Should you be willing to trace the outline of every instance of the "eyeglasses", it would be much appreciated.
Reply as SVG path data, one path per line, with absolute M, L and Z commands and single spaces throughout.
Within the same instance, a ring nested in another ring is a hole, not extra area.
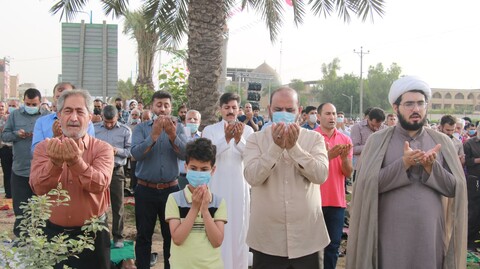
M 418 107 L 420 109 L 425 109 L 427 107 L 428 103 L 424 101 L 418 101 L 416 102 L 412 101 L 408 101 L 399 105 L 406 107 L 404 108 L 408 110 L 412 110 L 416 107 Z

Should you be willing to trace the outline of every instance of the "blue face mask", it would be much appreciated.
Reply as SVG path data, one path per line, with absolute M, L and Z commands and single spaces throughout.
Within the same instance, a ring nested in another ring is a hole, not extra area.
M 273 112 L 272 119 L 273 123 L 278 123 L 282 122 L 288 124 L 295 123 L 296 114 L 295 116 L 295 114 L 283 111 Z
M 468 130 L 468 134 L 472 136 L 475 134 L 476 130 Z
M 14 109 L 15 110 L 17 109 L 14 107 L 8 107 L 8 110 L 10 114 L 13 113 Z
M 29 114 L 32 115 L 37 114 L 39 111 L 39 107 L 36 107 L 24 106 L 25 111 Z
M 204 185 L 209 183 L 211 176 L 211 171 L 198 171 L 188 170 L 186 175 L 187 181 L 188 179 L 189 184 L 196 188 L 197 187 L 201 185 Z
M 186 123 L 186 127 L 190 129 L 190 131 L 192 134 L 196 133 L 199 127 L 199 124 L 191 123 Z

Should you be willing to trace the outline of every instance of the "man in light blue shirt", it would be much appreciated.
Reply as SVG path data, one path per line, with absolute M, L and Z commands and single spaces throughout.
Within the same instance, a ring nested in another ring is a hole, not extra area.
M 31 147 L 31 153 L 33 153 L 35 146 L 40 142 L 47 138 L 51 138 L 62 134 L 58 124 L 54 124 L 57 120 L 57 112 L 40 117 L 36 122 L 34 129 L 32 142 Z M 68 82 L 62 82 L 55 85 L 54 90 L 54 103 L 56 104 L 57 101 L 62 92 L 70 90 L 75 89 L 74 85 Z M 88 128 L 88 133 L 91 137 L 95 137 L 95 131 L 92 122 L 90 122 Z M 54 135 L 53 129 L 58 130 L 58 133 Z
M 118 121 L 118 111 L 113 105 L 108 105 L 103 109 L 102 114 L 103 121 L 99 122 L 94 125 L 96 138 L 105 141 L 113 147 L 115 164 L 110 185 L 110 195 L 112 210 L 112 233 L 114 241 L 114 246 L 117 248 L 121 248 L 125 245 L 123 243 L 124 237 L 123 233 L 124 223 L 124 207 L 123 205 L 124 191 L 123 192 L 125 177 L 123 166 L 127 164 L 127 158 L 130 157 L 131 140 L 132 134 L 130 128 Z

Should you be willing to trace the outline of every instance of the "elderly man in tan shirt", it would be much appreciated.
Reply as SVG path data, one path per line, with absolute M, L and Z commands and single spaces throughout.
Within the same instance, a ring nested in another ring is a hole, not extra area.
M 304 129 L 295 123 L 301 110 L 299 106 L 297 93 L 292 88 L 281 88 L 274 91 L 271 96 L 271 103 L 269 110 L 273 120 L 273 124 L 267 127 L 264 131 L 255 133 L 249 136 L 244 153 L 244 177 L 251 186 L 251 212 L 249 228 L 247 236 L 247 242 L 253 253 L 253 268 L 258 269 L 268 268 L 277 269 L 288 268 L 319 269 L 319 252 L 330 243 L 321 208 L 321 198 L 318 184 L 322 184 L 328 176 L 328 159 L 324 139 L 319 133 Z

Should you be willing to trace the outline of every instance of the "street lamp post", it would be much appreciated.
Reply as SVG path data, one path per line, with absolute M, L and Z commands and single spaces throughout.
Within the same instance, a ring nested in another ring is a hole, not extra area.
M 76 11 L 79 13 L 83 13 L 89 15 L 90 20 L 90 24 L 92 24 L 92 11 L 91 9 L 89 13 L 84 11 Z
M 342 93 L 342 95 L 350 99 L 350 118 L 353 118 L 352 114 L 353 100 L 353 96 L 349 96 Z

